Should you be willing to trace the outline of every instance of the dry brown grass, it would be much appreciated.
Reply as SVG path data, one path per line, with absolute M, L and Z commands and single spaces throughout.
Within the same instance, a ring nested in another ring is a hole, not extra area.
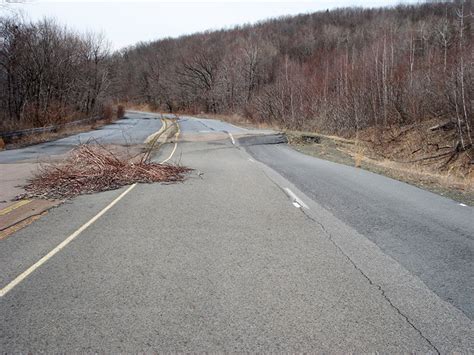
M 375 154 L 365 154 L 365 150 L 360 150 L 355 151 L 347 146 L 340 151 L 345 152 L 353 157 L 356 167 L 364 166 L 370 170 L 377 167 L 382 169 L 378 171 L 385 171 L 385 174 L 403 181 L 414 182 L 418 181 L 422 184 L 431 184 L 474 193 L 474 172 L 471 168 L 469 175 L 460 175 L 455 166 L 452 166 L 448 169 L 440 171 L 434 170 L 432 166 L 415 163 L 409 163 L 399 162 L 384 158 L 375 159 L 371 156 Z
M 444 173 L 450 171 L 451 175 L 465 177 L 472 173 L 474 153 L 474 149 L 462 152 L 456 149 L 458 142 L 456 131 L 451 129 L 445 131 L 441 130 L 431 131 L 430 128 L 441 122 L 438 118 L 402 127 L 396 126 L 383 129 L 370 128 L 360 132 L 361 138 L 368 149 L 371 158 L 379 160 L 383 159 L 423 168 L 425 170 Z
M 474 167 L 469 161 L 469 156 L 464 152 L 442 169 L 443 161 L 429 160 L 416 161 L 419 157 L 430 153 L 430 151 L 421 152 L 417 149 L 415 139 L 420 143 L 420 137 L 416 138 L 417 134 L 409 135 L 410 142 L 406 142 L 407 138 L 391 141 L 381 153 L 378 145 L 369 141 L 353 140 L 313 133 L 292 131 L 288 133 L 290 144 L 300 151 L 320 158 L 358 167 L 418 186 L 439 194 L 448 196 L 459 201 L 472 205 L 474 204 Z M 318 143 L 308 143 L 307 140 L 301 138 L 307 135 L 318 136 Z M 414 158 L 412 152 L 417 151 L 420 155 Z M 409 159 L 416 160 L 410 163 Z
M 122 105 L 118 105 L 117 108 L 117 119 L 123 118 L 125 114 L 125 107 Z
M 356 168 L 360 168 L 362 164 L 363 156 L 364 158 L 363 153 L 362 151 L 359 151 L 355 153 L 354 158 L 354 165 Z
M 201 113 L 194 116 L 201 118 L 210 118 L 219 120 L 227 122 L 243 127 L 247 128 L 262 129 L 272 129 L 278 131 L 283 129 L 275 124 L 272 124 L 264 122 L 255 122 L 248 119 L 241 115 L 237 114 L 219 114 L 205 113 Z
M 105 122 L 110 123 L 112 122 L 114 115 L 114 109 L 112 105 L 110 104 L 105 104 L 102 109 L 101 116 L 101 117 Z
M 117 105 L 124 107 L 123 108 L 127 110 L 132 110 L 145 112 L 156 113 L 161 113 L 161 111 L 154 108 L 151 105 L 147 104 L 141 104 L 126 102 L 121 102 Z
M 41 143 L 55 140 L 76 134 L 86 132 L 97 129 L 109 123 L 104 120 L 99 120 L 92 123 L 88 123 L 72 126 L 64 127 L 55 132 L 51 132 L 36 134 L 18 138 L 8 143 L 6 146 L 7 149 L 13 149 L 22 147 Z
M 21 120 L 15 120 L 5 117 L 0 118 L 0 132 L 7 132 L 28 129 L 42 127 L 59 125 L 76 121 L 88 118 L 84 113 L 76 111 L 70 108 L 58 107 L 54 105 L 51 105 L 46 113 L 45 111 L 39 118 L 32 118 L 35 117 L 34 109 L 32 112 L 31 108 L 25 108 L 25 112 Z

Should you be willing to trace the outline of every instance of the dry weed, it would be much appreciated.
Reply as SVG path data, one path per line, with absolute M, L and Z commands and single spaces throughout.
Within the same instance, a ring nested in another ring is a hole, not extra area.
M 119 119 L 124 117 L 125 113 L 125 107 L 122 105 L 118 105 L 117 108 L 117 118 Z

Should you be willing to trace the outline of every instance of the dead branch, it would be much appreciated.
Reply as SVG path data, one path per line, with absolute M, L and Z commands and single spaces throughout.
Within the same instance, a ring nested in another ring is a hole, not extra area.
M 120 158 L 102 146 L 83 144 L 73 150 L 64 162 L 54 163 L 43 166 L 32 180 L 24 187 L 26 192 L 17 198 L 35 198 L 58 199 L 70 198 L 80 195 L 115 189 L 135 183 L 174 182 L 183 181 L 185 174 L 191 170 L 185 167 L 141 161 L 135 162 L 133 158 Z
M 428 129 L 431 131 L 441 130 L 445 130 L 445 131 L 453 129 L 455 125 L 455 123 L 451 121 L 448 121 L 431 127 Z

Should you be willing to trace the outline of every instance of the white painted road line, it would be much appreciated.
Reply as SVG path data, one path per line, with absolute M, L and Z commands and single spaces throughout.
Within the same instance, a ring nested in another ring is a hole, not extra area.
M 297 208 L 302 208 L 309 209 L 309 207 L 288 188 L 284 188 L 284 190 L 288 196 L 289 196 L 292 201 L 293 205 Z
M 301 208 L 302 207 L 298 202 L 294 201 L 291 203 L 297 208 Z
M 251 158 L 248 158 L 249 161 L 253 163 L 255 163 L 255 160 Z
M 460 206 L 467 207 L 467 205 L 463 203 L 459 203 Z
M 230 138 L 233 145 L 235 145 L 235 141 L 233 135 L 229 132 L 227 132 Z
M 4 288 L 0 289 L 0 297 L 4 296 L 11 290 L 52 257 L 66 246 L 79 235 L 90 226 L 95 222 L 118 202 L 136 186 L 136 183 L 127 188 L 127 189 L 96 215 L 77 230 L 47 254 L 8 284 Z

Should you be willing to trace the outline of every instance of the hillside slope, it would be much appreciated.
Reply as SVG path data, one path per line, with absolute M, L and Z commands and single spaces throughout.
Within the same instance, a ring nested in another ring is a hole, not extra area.
M 150 105 L 162 111 L 225 114 L 239 114 L 254 123 L 261 123 L 297 130 L 314 131 L 354 138 L 370 129 L 371 134 L 366 136 L 381 153 L 401 140 L 390 140 L 392 132 L 409 130 L 413 127 L 421 127 L 408 146 L 396 148 L 439 155 L 435 169 L 448 169 L 458 158 L 462 158 L 462 175 L 469 175 L 474 157 L 473 145 L 474 59 L 472 1 L 427 3 L 419 5 L 374 9 L 349 8 L 270 20 L 257 24 L 140 44 L 115 55 L 113 59 L 115 96 L 123 101 Z M 425 121 L 429 125 L 445 124 L 437 133 L 425 128 Z M 434 133 L 442 140 L 431 142 Z

